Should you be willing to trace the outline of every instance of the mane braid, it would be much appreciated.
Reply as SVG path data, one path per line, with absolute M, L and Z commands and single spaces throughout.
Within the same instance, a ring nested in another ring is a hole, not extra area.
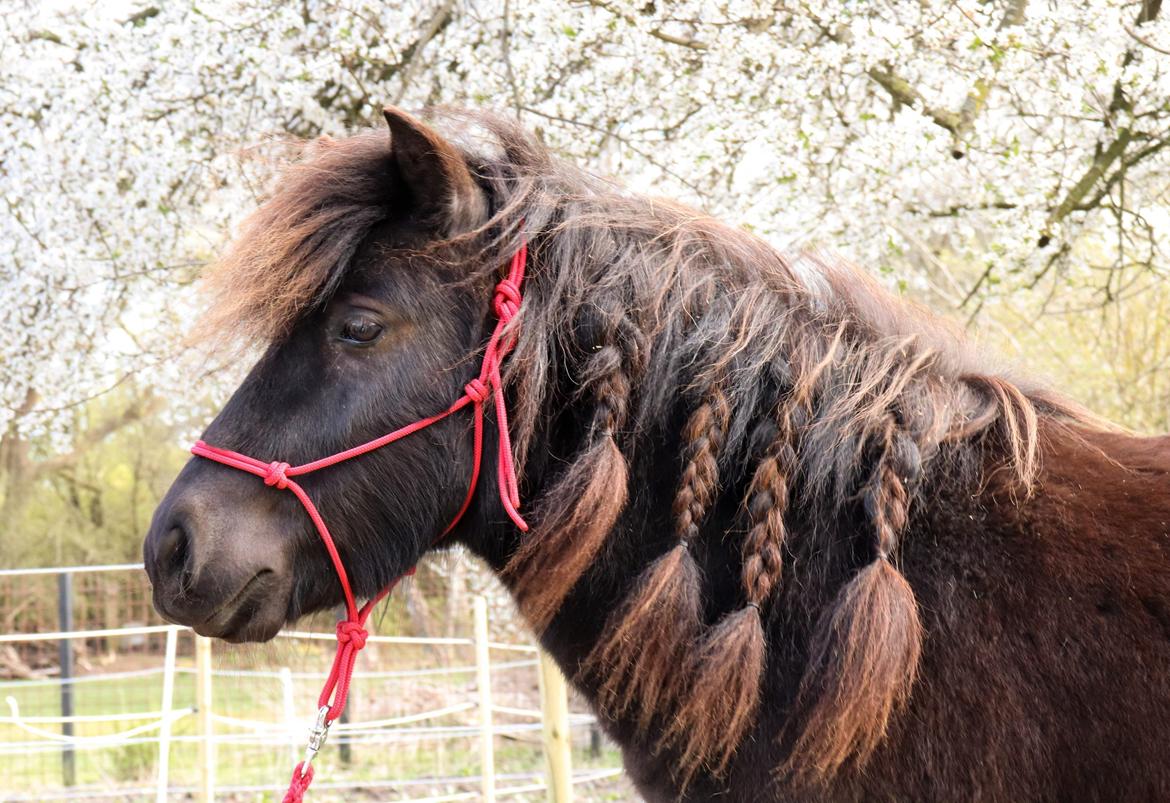
M 609 618 L 604 632 L 584 664 L 584 670 L 600 678 L 598 692 L 601 705 L 612 716 L 622 716 L 633 707 L 638 724 L 643 730 L 675 704 L 684 687 L 677 681 L 678 670 L 697 637 L 701 623 L 701 575 L 690 549 L 718 489 L 718 459 L 731 417 L 727 399 L 718 385 L 711 385 L 705 399 L 688 419 L 684 434 L 689 456 L 674 504 L 677 544 L 656 560 L 636 579 L 633 592 Z
M 881 742 L 892 715 L 907 698 L 916 676 L 923 635 L 913 590 L 891 562 L 898 536 L 908 522 L 909 494 L 905 483 L 914 479 L 917 471 L 916 450 L 892 415 L 888 415 L 877 438 L 880 455 L 863 493 L 864 507 L 873 529 L 872 544 L 873 561 L 843 587 L 816 629 L 805 674 L 800 687 L 797 708 L 806 712 L 794 739 L 794 746 L 786 764 L 777 771 L 780 777 L 799 786 L 815 784 L 833 776 L 847 761 L 863 763 Z
M 796 473 L 794 434 L 790 415 L 782 403 L 778 416 L 780 424 L 770 426 L 775 434 L 755 470 L 743 505 L 750 525 L 742 546 L 742 583 L 745 606 L 726 615 L 706 633 L 688 657 L 686 674 L 690 684 L 688 699 L 664 738 L 679 747 L 681 757 L 680 776 L 684 785 L 703 767 L 716 775 L 722 774 L 754 721 L 758 708 L 767 650 L 762 615 L 782 572 L 785 517 L 789 496 L 789 485 Z
M 527 536 L 504 570 L 504 575 L 511 583 L 522 611 L 536 632 L 542 632 L 560 607 L 562 601 L 595 558 L 625 505 L 628 491 L 628 465 L 615 439 L 628 419 L 630 388 L 630 357 L 621 347 L 612 331 L 611 341 L 590 353 L 583 372 L 583 388 L 592 390 L 594 412 L 583 453 L 543 498 L 536 513 L 537 530 Z

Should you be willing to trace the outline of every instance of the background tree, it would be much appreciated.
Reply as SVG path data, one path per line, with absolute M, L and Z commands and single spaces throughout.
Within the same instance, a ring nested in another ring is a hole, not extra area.
M 11 2 L 0 19 L 0 265 L 0 454 L 7 522 L 33 489 L 64 481 L 73 460 L 148 419 L 176 446 L 235 377 L 175 357 L 194 312 L 190 283 L 290 153 L 289 138 L 341 133 L 377 121 L 382 104 L 491 106 L 515 113 L 557 151 L 597 172 L 616 175 L 637 189 L 678 197 L 753 229 L 781 246 L 824 245 L 845 252 L 908 294 L 950 311 L 1024 365 L 1058 378 L 1062 389 L 1135 426 L 1164 430 L 1170 423 L 1166 274 L 1170 203 L 1170 30 L 1158 0 L 1043 3 L 1024 0 L 888 0 L 879 3 L 805 2 L 469 2 L 418 0 L 392 6 L 375 0 L 229 1 L 103 4 Z

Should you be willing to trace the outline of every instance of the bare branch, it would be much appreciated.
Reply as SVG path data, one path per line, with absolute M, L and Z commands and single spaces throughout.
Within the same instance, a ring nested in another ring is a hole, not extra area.
M 1135 152 L 1131 156 L 1123 157 L 1121 168 L 1109 176 L 1100 190 L 1090 199 L 1075 206 L 1073 211 L 1088 211 L 1098 207 L 1124 174 L 1125 170 L 1138 164 L 1153 155 L 1170 146 L 1170 135 L 1168 138 L 1157 140 L 1153 144 Z
M 156 16 L 160 13 L 160 8 L 153 6 L 149 6 L 133 14 L 126 19 L 122 21 L 122 25 L 131 25 L 135 26 L 140 25 L 146 21 Z
M 960 124 L 954 132 L 956 143 L 954 153 L 957 157 L 962 155 L 961 144 L 969 135 L 977 119 L 984 109 L 990 88 L 986 81 L 979 79 L 968 93 L 959 113 Z M 999 31 L 1022 24 L 1025 19 L 1027 0 L 1010 0 L 1006 10 L 997 27 Z
M 1127 34 L 1136 41 L 1142 45 L 1158 53 L 1166 55 L 1170 55 L 1170 49 L 1166 49 L 1158 46 L 1152 43 L 1138 34 L 1131 26 L 1123 22 L 1123 26 Z
M 30 468 L 31 478 L 37 478 L 49 473 L 71 467 L 85 452 L 116 432 L 150 415 L 162 406 L 160 400 L 150 396 L 146 401 L 133 403 L 119 414 L 86 431 L 76 444 L 74 449 L 69 452 L 58 454 L 46 459 L 34 462 Z
M 421 55 L 427 44 L 450 22 L 454 5 L 454 0 L 447 0 L 435 13 L 430 20 L 417 41 L 413 45 L 401 73 L 401 83 L 394 99 L 394 104 L 399 104 L 408 90 L 421 61 Z
M 1102 180 L 1111 166 L 1123 155 L 1133 137 L 1130 128 L 1123 128 L 1109 146 L 1097 154 L 1089 168 L 1069 191 L 1050 216 L 1050 223 L 1058 223 L 1075 210 L 1098 182 Z
M 905 105 L 918 107 L 938 125 L 953 134 L 957 132 L 960 126 L 961 120 L 959 115 L 951 111 L 932 107 L 915 87 L 888 69 L 875 68 L 868 69 L 867 75 L 886 91 L 896 101 Z
M 651 36 L 664 42 L 700 51 L 708 50 L 708 45 L 704 42 L 698 40 L 676 36 L 668 33 L 656 27 L 649 32 Z
M 533 107 L 525 106 L 524 111 L 551 121 L 585 128 L 605 135 L 612 138 L 643 158 L 652 165 L 678 181 L 700 197 L 707 196 L 702 189 L 636 145 L 627 138 L 607 129 L 585 121 L 571 119 L 545 112 Z
M 503 10 L 503 29 L 501 35 L 501 47 L 507 80 L 512 98 L 513 106 L 519 118 L 522 108 L 520 93 L 516 79 L 511 57 L 511 40 L 512 34 L 510 22 L 511 15 L 510 0 L 505 0 Z

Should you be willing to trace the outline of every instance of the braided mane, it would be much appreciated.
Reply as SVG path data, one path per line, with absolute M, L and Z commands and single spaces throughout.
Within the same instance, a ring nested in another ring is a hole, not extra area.
M 577 413 L 575 448 L 535 497 L 534 527 L 503 572 L 535 630 L 547 627 L 578 580 L 595 564 L 626 507 L 631 466 L 646 453 L 646 438 L 680 421 L 669 437 L 681 445 L 672 544 L 647 566 L 614 613 L 581 670 L 596 685 L 600 704 L 611 717 L 630 717 L 678 757 L 682 786 L 697 772 L 721 773 L 756 720 L 769 649 L 764 626 L 792 574 L 788 556 L 801 541 L 831 536 L 849 542 L 859 562 L 815 625 L 787 743 L 792 745 L 782 778 L 826 777 L 873 751 L 914 682 L 922 636 L 914 593 L 897 568 L 898 547 L 922 484 L 957 465 L 1002 467 L 997 477 L 1025 494 L 1037 470 L 1038 417 L 1082 420 L 1083 413 L 1046 394 L 981 369 L 961 338 L 931 316 L 889 295 L 863 273 L 824 254 L 785 255 L 754 236 L 684 206 L 632 195 L 549 156 L 533 136 L 497 116 L 448 112 L 445 123 L 463 134 L 465 157 L 487 195 L 492 213 L 485 225 L 443 243 L 474 253 L 471 274 L 493 274 L 527 237 L 532 261 L 520 333 L 505 376 L 516 397 L 513 438 L 521 467 L 566 405 Z M 392 213 L 380 188 L 389 171 L 389 142 L 378 132 L 330 143 L 297 168 L 251 222 L 220 269 L 220 319 L 271 338 L 332 291 L 357 247 L 375 224 Z M 704 611 L 707 585 L 693 553 L 709 538 L 739 539 L 739 604 L 711 622 Z M 739 528 L 721 533 L 707 527 L 714 505 L 728 498 L 738 510 Z
M 752 235 L 683 206 L 632 195 L 549 157 L 532 137 L 507 121 L 477 115 L 499 148 L 494 157 L 467 156 L 492 198 L 495 214 L 484 227 L 466 236 L 486 242 L 481 263 L 489 270 L 518 244 L 519 220 L 531 235 L 537 275 L 509 375 L 518 400 L 515 437 L 521 456 L 549 421 L 558 377 L 570 361 L 577 403 L 595 410 L 576 456 L 539 501 L 538 532 L 525 542 L 506 570 L 525 614 L 540 631 L 600 552 L 626 504 L 627 477 L 644 438 L 683 411 L 682 465 L 674 507 L 676 544 L 650 563 L 616 610 L 581 671 L 595 681 L 600 705 L 611 717 L 629 716 L 675 755 L 682 787 L 700 770 L 720 775 L 755 721 L 768 651 L 763 621 L 786 578 L 787 542 L 812 534 L 790 531 L 791 509 L 799 506 L 828 529 L 859 502 L 866 528 L 846 535 L 859 542 L 863 565 L 842 587 L 815 627 L 781 777 L 801 781 L 827 778 L 849 761 L 862 762 L 876 747 L 914 681 L 923 637 L 913 592 L 896 567 L 897 548 L 917 491 L 944 453 L 977 466 L 990 454 L 1008 485 L 1026 494 L 1037 470 L 1038 416 L 1083 420 L 1081 410 L 982 369 L 960 336 L 931 315 L 893 297 L 855 267 L 821 254 L 784 255 Z M 692 553 L 697 540 L 730 536 L 703 528 L 715 500 L 738 490 L 741 513 L 741 606 L 710 622 L 703 619 L 705 583 Z

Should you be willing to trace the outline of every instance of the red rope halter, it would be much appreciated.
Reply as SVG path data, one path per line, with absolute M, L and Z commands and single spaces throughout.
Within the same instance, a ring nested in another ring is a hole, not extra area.
M 525 273 L 527 246 L 523 242 L 512 258 L 509 273 L 494 289 L 493 308 L 497 321 L 484 352 L 480 373 L 464 387 L 464 393 L 443 412 L 414 422 L 368 442 L 297 467 L 281 461 L 267 462 L 198 441 L 191 449 L 193 454 L 262 478 L 266 486 L 292 491 L 310 517 L 329 555 L 343 591 L 347 616 L 337 624 L 337 650 L 332 667 L 318 700 L 319 710 L 316 724 L 311 731 L 305 759 L 296 766 L 284 803 L 299 803 L 313 778 L 312 760 L 323 745 L 330 725 L 344 710 L 357 655 L 364 646 L 369 633 L 364 626 L 374 606 L 389 594 L 402 578 L 415 573 L 412 567 L 359 608 L 356 604 L 349 579 L 330 532 L 312 500 L 294 478 L 323 469 L 379 449 L 442 420 L 470 405 L 474 409 L 473 464 L 469 487 L 457 514 L 434 540 L 439 541 L 456 526 L 470 506 L 477 484 L 481 466 L 485 401 L 491 396 L 494 402 L 498 433 L 498 458 L 497 473 L 499 496 L 508 516 L 522 532 L 529 528 L 518 510 L 520 502 L 500 371 L 502 362 L 515 345 L 515 332 L 505 333 L 506 327 L 517 315 L 522 301 L 521 288 Z

